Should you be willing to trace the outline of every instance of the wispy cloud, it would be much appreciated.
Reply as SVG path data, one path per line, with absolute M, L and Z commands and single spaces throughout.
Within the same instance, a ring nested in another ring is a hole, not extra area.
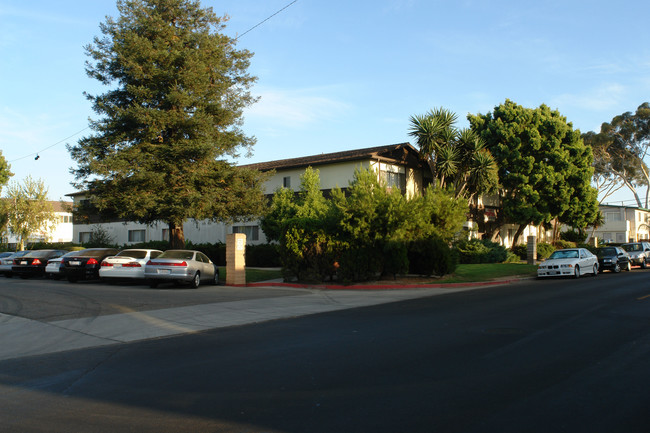
M 325 120 L 332 120 L 342 115 L 351 108 L 348 104 L 330 96 L 331 91 L 323 88 L 315 89 L 300 89 L 296 90 L 282 89 L 268 89 L 258 90 L 257 94 L 261 96 L 260 101 L 253 105 L 245 114 L 247 120 L 265 123 L 269 122 L 287 128 L 300 129 Z
M 619 83 L 608 83 L 581 93 L 577 93 L 573 94 L 567 93 L 556 96 L 550 100 L 550 106 L 569 107 L 579 108 L 586 111 L 607 111 L 619 105 L 626 98 L 627 88 Z

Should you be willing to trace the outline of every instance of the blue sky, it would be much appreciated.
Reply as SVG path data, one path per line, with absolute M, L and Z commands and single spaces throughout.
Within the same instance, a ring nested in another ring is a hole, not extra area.
M 466 114 L 486 113 L 507 99 L 531 108 L 544 103 L 561 112 L 577 129 L 598 131 L 601 123 L 650 100 L 650 39 L 647 22 L 650 12 L 648 1 L 490 1 L 375 0 L 343 1 L 300 0 L 240 38 L 237 46 L 254 52 L 250 72 L 259 78 L 251 92 L 261 100 L 245 112 L 245 132 L 258 138 L 251 157 L 237 160 L 243 164 L 409 141 L 408 118 L 440 106 L 458 113 L 460 126 L 466 126 Z M 27 175 L 44 180 L 54 201 L 74 191 L 69 169 L 74 164 L 64 146 L 89 133 L 87 118 L 96 116 L 82 92 L 97 93 L 105 89 L 85 75 L 83 46 L 92 42 L 106 16 L 118 14 L 113 0 L 72 1 L 2 0 L 0 9 L 0 149 L 16 174 L 11 181 L 22 181 Z M 218 15 L 230 15 L 225 32 L 231 36 L 238 36 L 289 4 L 291 0 L 202 0 L 202 6 L 211 6 Z M 631 200 L 631 193 L 622 193 L 617 200 Z

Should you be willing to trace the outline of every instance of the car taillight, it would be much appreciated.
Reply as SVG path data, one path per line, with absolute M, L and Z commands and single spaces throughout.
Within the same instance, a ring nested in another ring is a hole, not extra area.
M 128 262 L 130 263 L 123 264 L 122 267 L 141 267 L 140 263 L 136 262 Z
M 101 266 L 104 267 L 112 267 L 113 265 L 114 264 L 104 261 L 102 261 Z
M 90 258 L 87 262 L 86 264 L 89 265 L 97 265 L 98 263 L 98 261 L 94 258 Z
M 186 261 L 180 262 L 181 263 L 173 262 L 154 262 L 150 260 L 147 264 L 147 265 L 162 266 L 171 266 L 182 267 L 186 267 L 188 266 Z
M 40 265 L 41 263 L 41 261 L 37 258 L 36 258 L 32 261 L 32 265 Z

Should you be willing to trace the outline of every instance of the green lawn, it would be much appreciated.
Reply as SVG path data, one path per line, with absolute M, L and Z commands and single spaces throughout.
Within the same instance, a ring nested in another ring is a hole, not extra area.
M 473 282 L 486 281 L 496 279 L 514 277 L 531 277 L 536 275 L 537 265 L 531 265 L 520 263 L 498 263 L 494 264 L 460 264 L 452 275 L 446 276 L 437 282 L 442 283 L 454 283 Z
M 504 279 L 518 277 L 531 277 L 536 275 L 537 265 L 531 265 L 520 263 L 500 263 L 496 264 L 463 264 L 459 265 L 454 273 L 441 278 L 432 278 L 426 282 L 435 283 L 461 283 L 486 281 L 503 278 Z M 272 269 L 254 269 L 246 268 L 246 279 L 247 283 L 251 283 L 275 279 L 282 278 L 282 274 L 280 270 Z M 220 278 L 223 283 L 226 279 L 226 267 L 220 267 Z M 417 284 L 421 284 L 425 283 L 422 278 L 418 278 Z M 403 282 L 409 281 L 405 278 L 398 279 Z

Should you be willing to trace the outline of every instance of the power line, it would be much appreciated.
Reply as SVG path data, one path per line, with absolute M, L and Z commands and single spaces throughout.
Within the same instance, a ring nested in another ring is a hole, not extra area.
M 8 162 L 10 163 L 18 161 L 36 155 L 35 160 L 36 158 L 36 160 L 40 158 L 39 154 L 42 153 L 47 150 L 60 144 L 73 137 L 90 128 L 90 126 L 88 126 L 67 137 L 49 146 L 44 148 L 37 152 L 9 161 Z
M 7 162 L 11 163 L 30 157 L 35 156 L 34 160 L 38 160 L 40 158 L 39 154 L 73 137 L 90 128 L 89 126 L 63 139 L 39 151 Z M 293 0 L 293 1 L 258 23 L 244 32 L 240 35 L 234 39 L 237 40 L 269 20 L 291 6 L 299 0 Z
M 271 15 L 257 24 L 247 30 L 240 35 L 235 38 L 235 40 L 237 40 L 243 36 L 261 25 L 272 18 L 280 13 L 298 1 L 299 0 L 295 0 L 285 6 Z

